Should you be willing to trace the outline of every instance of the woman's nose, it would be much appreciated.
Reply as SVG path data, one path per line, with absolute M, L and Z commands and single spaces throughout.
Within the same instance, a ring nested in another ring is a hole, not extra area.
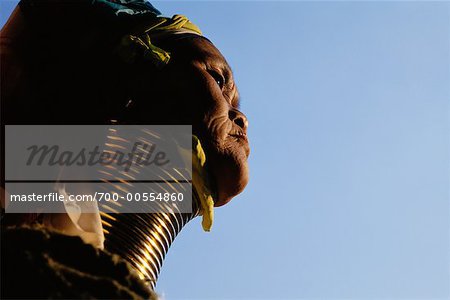
M 234 123 L 241 128 L 246 132 L 248 127 L 248 122 L 247 118 L 243 113 L 238 110 L 234 109 L 231 109 L 229 112 L 229 117 L 233 122 Z

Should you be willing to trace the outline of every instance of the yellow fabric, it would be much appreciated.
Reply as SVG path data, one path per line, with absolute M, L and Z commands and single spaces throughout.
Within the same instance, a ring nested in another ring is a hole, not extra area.
M 202 33 L 198 26 L 192 23 L 186 16 L 182 15 L 175 15 L 171 18 L 161 17 L 157 17 L 155 24 L 151 25 L 150 27 L 145 30 L 145 33 L 150 33 L 165 31 L 174 31 L 182 29 L 190 30 L 197 34 L 202 35 Z
M 161 17 L 156 17 L 153 23 L 145 25 L 145 26 L 137 31 L 144 32 L 141 34 L 127 35 L 122 41 L 119 51 L 119 55 L 127 62 L 133 62 L 137 55 L 135 50 L 140 49 L 144 52 L 144 57 L 154 63 L 158 67 L 163 67 L 170 61 L 170 53 L 152 44 L 151 37 L 154 33 L 160 35 L 166 33 L 189 33 L 202 35 L 201 30 L 186 17 L 182 15 L 175 15 L 171 18 Z
M 162 64 L 166 64 L 170 61 L 170 56 L 169 52 L 167 52 L 155 46 L 151 43 L 150 36 L 146 35 L 142 38 L 135 36 L 130 35 L 129 37 L 131 41 L 135 43 L 143 48 L 145 57 L 156 63 L 157 65 Z
M 211 189 L 209 184 L 209 180 L 207 172 L 205 167 L 206 161 L 206 156 L 198 138 L 194 135 L 192 138 L 192 161 L 193 185 L 198 194 L 201 206 L 201 212 L 203 217 L 202 222 L 202 226 L 205 231 L 209 232 L 212 228 L 214 217 L 214 202 Z

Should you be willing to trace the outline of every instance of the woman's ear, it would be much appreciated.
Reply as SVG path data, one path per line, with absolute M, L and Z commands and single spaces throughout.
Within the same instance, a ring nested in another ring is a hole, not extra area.
M 117 77 L 113 86 L 109 91 L 114 99 L 114 119 L 120 124 L 134 124 L 150 121 L 145 119 L 146 110 L 150 107 L 157 107 L 159 101 L 161 97 L 159 97 L 161 85 L 160 71 L 152 65 L 148 63 L 129 63 L 120 62 L 118 68 Z

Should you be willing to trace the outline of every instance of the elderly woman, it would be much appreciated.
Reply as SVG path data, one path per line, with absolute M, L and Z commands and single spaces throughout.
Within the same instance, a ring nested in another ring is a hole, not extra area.
M 243 190 L 248 181 L 247 158 L 249 154 L 247 135 L 248 120 L 239 110 L 239 97 L 231 69 L 217 48 L 186 17 L 177 15 L 166 19 L 146 0 L 81 0 L 77 1 L 55 0 L 22 0 L 1 32 L 1 103 L 2 137 L 5 124 L 111 124 L 112 120 L 117 124 L 190 124 L 198 143 L 197 148 L 203 158 L 193 189 L 198 191 L 207 181 L 214 190 L 210 199 L 195 199 L 198 210 L 189 215 L 167 217 L 168 222 L 180 222 L 184 224 L 198 214 L 208 215 L 208 205 L 200 202 L 211 200 L 210 206 L 222 206 Z M 2 217 L 2 292 L 4 297 L 107 298 L 149 298 L 159 267 L 142 277 L 152 284 L 139 279 L 125 267 L 137 260 L 131 248 L 143 247 L 144 236 L 138 237 L 134 244 L 114 245 L 106 234 L 105 251 L 93 248 L 76 237 L 69 237 L 64 229 L 47 226 L 39 214 L 16 215 L 5 213 Z M 149 229 L 156 228 L 155 218 L 143 217 Z M 162 263 L 163 256 L 149 258 L 149 266 L 155 260 L 157 265 Z M 116 253 L 129 263 L 118 260 L 110 252 Z M 1 183 L 4 189 L 4 170 Z M 175 236 L 179 230 L 169 233 Z M 203 225 L 209 230 L 211 224 Z

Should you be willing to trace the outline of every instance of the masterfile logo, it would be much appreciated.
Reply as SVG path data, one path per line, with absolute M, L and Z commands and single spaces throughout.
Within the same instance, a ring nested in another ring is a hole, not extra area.
M 192 208 L 192 180 L 191 159 L 192 133 L 191 126 L 117 125 L 39 125 L 35 126 L 15 125 L 7 125 L 5 139 L 6 168 L 5 177 L 6 189 L 10 195 L 6 212 L 63 212 L 69 208 L 83 209 L 83 212 L 95 212 L 100 209 L 116 212 L 154 212 L 169 211 L 190 212 Z

